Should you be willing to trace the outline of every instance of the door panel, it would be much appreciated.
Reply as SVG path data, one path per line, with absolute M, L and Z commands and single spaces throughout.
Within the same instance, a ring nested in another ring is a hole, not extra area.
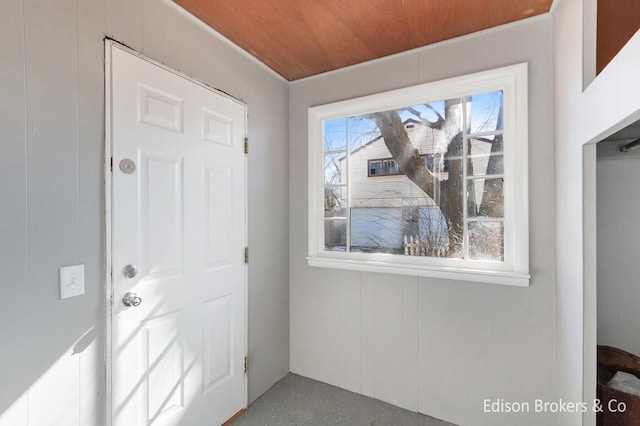
M 139 109 L 138 116 L 140 121 L 155 126 L 182 133 L 183 99 L 164 92 L 156 88 L 150 87 L 143 84 L 138 84 L 138 103 Z
M 233 214 L 233 201 L 232 170 L 228 167 L 218 166 L 204 167 L 204 183 L 205 191 L 204 195 L 206 212 L 205 217 L 206 254 L 205 265 L 207 269 L 223 266 L 230 266 L 230 253 L 224 248 L 229 246 L 232 238 L 231 229 Z
M 110 54 L 110 106 L 108 116 L 113 167 L 111 184 L 112 288 L 112 417 L 114 426 L 149 425 L 219 425 L 246 406 L 246 380 L 243 363 L 246 352 L 246 266 L 243 262 L 246 232 L 245 156 L 243 150 L 246 114 L 244 106 L 116 45 L 107 44 Z M 125 306 L 122 298 L 131 291 L 141 298 L 139 306 Z M 123 272 L 126 265 L 136 265 L 138 274 L 130 278 Z
M 232 133 L 232 119 L 223 115 L 207 109 L 202 109 L 203 117 L 203 140 L 228 146 L 232 146 L 233 142 Z
M 225 295 L 204 303 L 204 318 L 205 324 L 204 345 L 205 353 L 203 354 L 204 370 L 204 393 L 208 392 L 222 382 L 231 378 L 233 370 L 232 364 L 234 359 L 233 349 L 231 339 L 231 334 L 226 331 L 233 330 L 233 318 L 232 314 L 233 300 L 233 295 Z
M 146 389 L 142 389 L 142 400 L 147 402 L 146 413 L 146 424 L 161 420 L 184 407 L 184 383 L 182 379 L 184 371 L 183 356 L 183 338 L 180 325 L 182 312 L 172 312 L 161 316 L 146 320 L 143 327 L 144 342 L 142 348 L 142 357 L 144 370 L 148 371 L 148 379 Z
M 139 216 L 141 220 L 141 264 L 148 273 L 155 276 L 166 275 L 180 275 L 183 268 L 183 247 L 184 225 L 182 215 L 184 178 L 183 173 L 183 159 L 167 157 L 157 153 L 141 152 L 139 156 L 140 172 L 140 209 Z

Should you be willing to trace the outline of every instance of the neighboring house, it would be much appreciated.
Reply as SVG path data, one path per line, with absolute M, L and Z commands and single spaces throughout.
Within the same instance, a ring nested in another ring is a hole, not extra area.
M 436 239 L 444 244 L 447 244 L 447 225 L 436 201 L 409 179 L 389 151 L 381 135 L 350 152 L 348 172 L 346 156 L 340 159 L 340 168 L 342 179 L 349 175 L 351 226 L 351 246 L 363 251 L 384 248 L 394 252 L 402 250 L 404 236 L 419 236 L 424 239 Z M 444 159 L 447 148 L 444 132 L 431 128 L 417 120 L 409 118 L 403 123 L 413 146 L 417 149 L 435 178 L 445 181 L 449 178 Z M 483 174 L 486 170 L 491 144 L 480 140 L 472 140 L 472 163 L 476 174 Z M 482 185 L 476 185 L 475 190 L 476 200 L 482 200 Z

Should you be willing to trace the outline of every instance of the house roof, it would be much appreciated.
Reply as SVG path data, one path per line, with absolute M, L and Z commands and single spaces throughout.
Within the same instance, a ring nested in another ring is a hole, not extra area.
M 349 153 L 352 155 L 364 149 L 371 144 L 383 139 L 381 135 L 369 141 L 352 151 Z M 411 118 L 404 120 L 403 123 L 405 127 L 409 124 L 415 124 L 422 125 L 422 123 L 418 120 Z M 339 159 L 341 160 L 345 157 L 343 157 Z

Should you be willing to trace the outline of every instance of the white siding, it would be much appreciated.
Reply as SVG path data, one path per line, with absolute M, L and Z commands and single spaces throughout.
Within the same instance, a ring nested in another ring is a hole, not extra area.
M 380 138 L 371 142 L 350 155 L 350 183 L 351 207 L 357 208 L 362 207 L 397 207 L 409 205 L 434 205 L 433 200 L 429 197 L 416 185 L 404 175 L 369 177 L 368 161 L 374 159 L 387 159 L 392 157 L 385 144 L 384 140 Z M 416 124 L 414 128 L 408 130 L 408 134 L 415 147 L 422 154 L 432 153 L 436 152 L 436 144 L 441 138 L 442 132 L 430 129 L 425 126 Z M 341 166 L 345 165 L 343 160 Z
M 246 101 L 250 110 L 249 129 L 252 153 L 249 157 L 249 231 L 252 262 L 249 267 L 249 348 L 251 359 L 249 398 L 253 400 L 289 371 L 288 302 L 289 295 L 288 244 L 287 138 L 288 84 L 216 35 L 191 20 L 168 2 L 153 0 L 59 0 L 43 2 L 18 0 L 3 2 L 0 17 L 0 52 L 2 58 L 0 124 L 0 235 L 1 288 L 4 295 L 0 304 L 0 334 L 3 344 L 0 357 L 0 425 L 99 425 L 104 423 L 104 363 L 105 339 L 104 260 L 105 256 L 103 166 L 104 138 L 104 90 L 103 39 L 106 34 L 144 53 Z M 80 263 L 85 265 L 86 295 L 59 300 L 58 267 Z
M 382 138 L 373 141 L 352 153 L 349 160 L 349 166 L 351 207 L 355 208 L 366 207 L 376 207 L 427 206 L 435 204 L 432 198 L 428 196 L 414 183 L 404 175 L 378 176 L 369 176 L 369 160 L 391 159 L 392 157 Z M 423 125 L 416 125 L 416 127 L 408 130 L 409 137 L 416 149 L 422 154 L 446 153 L 446 148 L 442 150 L 444 134 L 440 131 L 431 129 Z M 485 156 L 472 159 L 474 175 L 482 175 L 486 172 L 491 145 L 481 141 L 472 141 L 471 154 L 475 156 L 483 155 Z M 482 185 L 476 185 L 476 200 L 480 203 L 482 199 Z M 346 159 L 341 159 L 340 166 L 342 171 L 341 176 L 346 176 Z M 447 172 L 433 174 L 436 178 L 445 180 L 449 177 Z

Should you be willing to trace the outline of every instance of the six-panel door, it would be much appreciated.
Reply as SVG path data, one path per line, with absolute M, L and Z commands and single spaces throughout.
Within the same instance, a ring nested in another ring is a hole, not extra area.
M 112 343 L 112 416 L 114 426 L 221 424 L 246 405 L 244 365 L 246 267 L 242 260 L 246 237 L 245 157 L 243 148 L 246 115 L 244 106 L 145 59 L 111 45 L 111 91 L 110 130 L 113 161 L 112 180 L 112 264 L 113 268 Z M 133 293 L 142 300 L 138 306 L 126 306 L 122 300 L 127 293 Z M 132 277 L 123 270 L 133 264 L 138 272 Z

